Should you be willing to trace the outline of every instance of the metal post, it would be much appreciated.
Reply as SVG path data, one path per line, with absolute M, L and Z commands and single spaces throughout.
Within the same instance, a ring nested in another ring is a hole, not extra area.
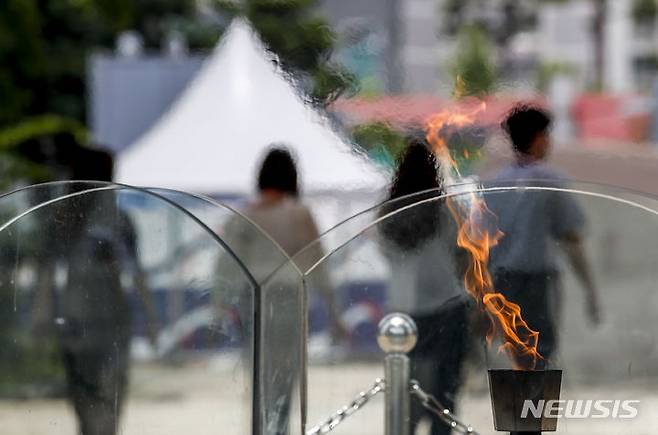
M 414 321 L 408 315 L 400 313 L 392 313 L 383 318 L 379 324 L 378 344 L 387 355 L 385 359 L 385 435 L 409 435 L 410 429 L 410 363 L 407 355 L 414 347 L 417 341 L 417 329 Z

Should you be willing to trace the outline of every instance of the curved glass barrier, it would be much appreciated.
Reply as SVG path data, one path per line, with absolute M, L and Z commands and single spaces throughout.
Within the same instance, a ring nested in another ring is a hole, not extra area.
M 290 259 L 283 249 L 263 230 L 254 222 L 244 215 L 240 211 L 202 195 L 195 194 L 168 189 L 154 188 L 149 190 L 175 203 L 192 214 L 218 235 L 244 264 L 259 284 L 264 281 L 278 268 Z
M 258 334 L 258 284 L 250 271 L 208 224 L 173 201 L 153 193 L 117 185 L 73 182 L 34 186 L 0 197 L 0 249 L 2 270 L 2 344 L 0 354 L 3 433 L 68 434 L 78 431 L 87 434 L 178 434 L 192 430 L 196 433 L 252 433 L 261 422 L 257 413 L 263 403 L 259 401 L 256 341 Z
M 274 241 L 250 219 L 229 207 L 202 196 L 163 189 L 149 189 L 182 206 L 215 232 L 241 261 L 260 285 L 260 291 L 256 296 L 256 315 L 258 351 L 258 362 L 259 369 L 255 372 L 259 386 L 257 397 L 262 414 L 260 420 L 262 433 L 272 434 L 287 433 L 292 435 L 301 434 L 301 423 L 303 372 L 304 362 L 301 329 L 304 303 L 302 297 L 300 269 L 290 259 L 280 246 Z M 180 223 L 181 233 L 186 232 Z M 191 240 L 186 246 L 197 243 Z
M 362 230 L 378 218 L 383 202 L 362 211 L 343 221 L 326 231 L 322 233 L 314 245 L 321 246 L 322 249 L 308 247 L 303 254 L 301 252 L 294 256 L 294 260 L 299 263 L 302 270 L 306 270 L 312 265 L 320 261 L 326 252 L 332 252 L 350 241 Z M 616 198 L 651 207 L 656 198 L 645 193 L 609 185 L 573 180 L 573 186 L 596 195 L 606 196 L 611 195 Z M 434 197 L 441 194 L 442 190 L 432 189 L 387 202 L 391 208 L 401 207 L 428 198 Z M 508 182 L 495 181 L 497 182 L 484 181 L 485 186 L 492 188 L 514 187 L 516 185 L 550 185 L 551 180 L 535 180 L 516 180 Z M 454 185 L 448 186 L 446 190 L 451 193 L 467 191 L 479 189 L 483 183 L 476 181 L 467 181 Z
M 308 422 L 311 426 L 383 376 L 382 355 L 376 344 L 377 323 L 388 311 L 408 312 L 417 322 L 420 340 L 411 354 L 413 378 L 480 433 L 494 433 L 491 392 L 495 397 L 493 407 L 505 401 L 499 390 L 497 376 L 506 372 L 559 373 L 561 378 L 543 401 L 556 400 L 559 433 L 645 433 L 651 426 L 658 400 L 652 385 L 658 380 L 658 348 L 655 337 L 658 302 L 654 285 L 658 280 L 658 199 L 605 186 L 572 184 L 567 190 L 546 182 L 525 186 L 492 186 L 477 190 L 462 187 L 451 194 L 426 193 L 386 203 L 343 224 L 354 232 L 343 245 L 331 247 L 327 254 L 317 254 L 321 240 L 295 256 L 296 264 L 312 264 L 303 271 L 308 297 Z M 383 434 L 381 398 L 378 406 L 372 404 L 334 430 L 338 433 Z M 413 425 L 439 424 L 425 413 L 417 400 L 412 398 Z M 545 416 L 536 399 L 526 411 Z M 522 379 L 513 378 L 512 386 L 525 385 Z

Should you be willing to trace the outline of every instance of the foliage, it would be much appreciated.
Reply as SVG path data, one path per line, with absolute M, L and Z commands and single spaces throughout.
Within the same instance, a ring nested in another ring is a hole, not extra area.
M 221 19 L 208 13 L 204 17 L 199 14 L 197 0 L 5 0 L 0 3 L 0 58 L 4 59 L 0 67 L 0 127 L 18 122 L 25 117 L 53 113 L 81 121 L 85 120 L 86 58 L 92 50 L 113 47 L 117 34 L 128 29 L 135 30 L 142 35 L 146 48 L 157 48 L 171 31 L 178 31 L 186 36 L 191 49 L 210 48 L 215 44 L 222 31 Z M 217 1 L 209 3 L 230 16 L 239 14 L 247 16 L 257 29 L 267 46 L 278 55 L 284 68 L 297 76 L 316 100 L 325 103 L 335 98 L 351 84 L 350 75 L 342 68 L 329 62 L 334 43 L 334 36 L 326 21 L 311 14 L 316 5 L 314 0 L 249 0 L 238 2 Z
M 171 30 L 190 34 L 191 48 L 214 46 L 220 30 L 216 24 L 209 32 L 202 24 L 192 25 L 197 20 L 196 0 L 4 0 L 0 3 L 0 78 L 0 155 L 1 187 L 6 187 L 10 180 L 43 181 L 49 178 L 47 168 L 32 162 L 17 150 L 21 144 L 64 130 L 71 130 L 79 134 L 82 130 L 80 123 L 85 121 L 86 69 L 87 56 L 94 50 L 112 47 L 117 35 L 124 30 L 135 29 L 143 34 L 146 47 L 156 48 Z M 58 117 L 43 115 L 56 113 Z
M 554 78 L 560 75 L 571 75 L 576 72 L 576 68 L 571 64 L 564 62 L 544 62 L 539 65 L 539 67 L 537 71 L 536 86 L 540 92 L 546 92 Z
M 487 0 L 446 0 L 443 8 L 445 18 L 444 31 L 452 36 L 465 26 L 475 25 L 480 26 L 485 36 L 494 41 L 502 54 L 499 58 L 500 62 L 500 70 L 504 73 L 506 69 L 506 59 L 505 52 L 509 47 L 510 40 L 520 32 L 533 30 L 536 26 L 540 7 L 547 3 L 567 3 L 574 0 L 503 0 L 494 2 Z M 594 53 L 594 75 L 591 86 L 599 87 L 603 82 L 603 68 L 605 52 L 604 48 L 604 19 L 607 14 L 607 0 L 589 0 L 593 7 L 594 12 L 591 19 L 591 31 L 595 46 Z M 647 3 L 643 7 L 651 8 L 656 0 L 636 0 L 637 3 Z M 644 11 L 642 15 L 648 13 Z
M 634 20 L 637 24 L 644 25 L 651 25 L 655 24 L 656 18 L 658 15 L 658 2 L 655 0 L 634 0 L 632 9 L 632 13 Z
M 492 2 L 488 0 L 447 0 L 443 6 L 444 18 L 443 29 L 446 34 L 453 36 L 458 35 L 463 27 L 477 25 L 485 32 L 485 34 L 501 46 L 505 46 L 513 36 L 522 31 L 530 30 L 535 27 L 537 19 L 537 5 L 541 0 L 507 0 L 500 2 Z M 495 15 L 501 17 L 496 20 L 487 20 L 486 15 Z M 491 14 L 485 13 L 485 9 L 490 9 L 495 13 Z
M 474 174 L 474 169 L 481 160 L 482 156 L 482 147 L 484 146 L 486 139 L 491 133 L 488 129 L 478 126 L 466 126 L 458 128 L 450 128 L 444 131 L 445 139 L 452 158 L 463 176 L 469 176 Z
M 453 67 L 453 74 L 455 78 L 455 94 L 460 97 L 465 96 L 483 96 L 493 91 L 496 85 L 496 79 L 497 71 L 492 59 L 493 53 L 491 48 L 483 31 L 478 26 L 472 25 L 463 28 L 459 36 L 456 58 Z
M 177 25 L 184 31 L 183 21 L 196 19 L 195 0 L 3 0 L 0 4 L 0 58 L 4 61 L 0 65 L 0 97 L 4 103 L 0 107 L 0 128 L 19 121 L 25 117 L 53 113 L 82 121 L 85 119 L 86 61 L 88 54 L 95 49 L 112 47 L 118 32 L 129 29 L 135 29 L 143 33 L 146 47 L 157 47 L 169 31 Z M 213 40 L 204 43 L 215 44 Z
M 8 0 L 0 3 L 0 57 L 3 61 L 0 65 L 0 97 L 2 101 L 0 108 L 0 125 L 15 121 L 34 104 L 34 98 L 30 89 L 32 84 L 41 78 L 39 72 L 44 69 L 45 55 L 42 44 L 41 25 L 36 3 L 31 0 Z
M 4 103 L 0 106 L 0 153 L 2 157 L 0 186 L 15 177 L 31 181 L 42 181 L 50 176 L 43 166 L 33 163 L 19 152 L 22 145 L 31 141 L 42 142 L 57 131 L 74 130 L 81 141 L 80 128 L 71 124 L 75 121 L 82 123 L 86 118 L 86 64 L 89 54 L 94 50 L 112 48 L 119 33 L 126 30 L 135 30 L 142 35 L 146 49 L 156 49 L 172 31 L 184 34 L 192 50 L 214 46 L 223 29 L 223 18 L 238 15 L 246 16 L 253 24 L 270 50 L 277 54 L 284 69 L 295 77 L 316 102 L 326 104 L 339 96 L 352 82 L 350 73 L 329 61 L 334 45 L 334 35 L 326 21 L 314 15 L 316 0 L 247 0 L 236 2 L 209 0 L 202 4 L 196 0 L 2 0 L 0 4 L 0 97 Z M 57 114 L 58 118 L 43 114 Z
M 650 55 L 640 56 L 636 57 L 634 61 L 634 65 L 636 69 L 646 70 L 651 71 L 658 71 L 658 54 L 648 54 Z
M 354 142 L 367 151 L 372 160 L 394 169 L 398 156 L 405 149 L 407 137 L 417 135 L 424 136 L 423 131 L 410 129 L 403 131 L 383 122 L 370 122 L 353 127 L 352 135 Z M 486 138 L 490 132 L 481 127 L 470 126 L 461 128 L 451 129 L 444 132 L 448 147 L 454 160 L 463 174 L 471 174 L 474 165 L 478 163 L 482 156 L 481 148 L 483 147 Z
M 54 177 L 48 166 L 31 156 L 27 149 L 35 146 L 40 147 L 42 142 L 47 141 L 55 147 L 59 145 L 51 139 L 56 136 L 64 133 L 71 134 L 77 143 L 86 143 L 87 132 L 83 125 L 75 120 L 54 115 L 46 115 L 38 117 L 30 118 L 11 126 L 0 129 L 0 167 L 0 189 L 7 189 L 19 182 L 34 183 L 48 181 Z M 53 153 L 61 152 L 61 150 L 53 149 Z
M 20 144 L 40 136 L 52 135 L 63 132 L 68 132 L 74 135 L 78 140 L 81 143 L 86 141 L 87 131 L 81 123 L 73 119 L 63 117 L 55 115 L 46 115 L 27 119 L 15 125 L 0 130 L 0 151 L 10 151 Z
M 353 130 L 352 135 L 355 142 L 364 149 L 376 160 L 391 167 L 395 166 L 395 158 L 405 146 L 405 134 L 386 123 L 380 122 L 373 122 L 356 126 Z
M 335 37 L 326 20 L 313 14 L 316 7 L 317 0 L 245 0 L 241 2 L 223 0 L 217 2 L 218 10 L 229 16 L 244 16 L 250 21 L 269 50 L 277 55 L 283 69 L 297 78 L 299 82 L 316 103 L 326 105 L 350 88 L 354 78 L 343 68 L 329 61 L 335 44 Z

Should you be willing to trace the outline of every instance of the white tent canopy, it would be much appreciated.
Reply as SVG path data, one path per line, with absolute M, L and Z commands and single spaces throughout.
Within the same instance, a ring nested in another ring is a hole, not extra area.
M 216 48 L 199 73 L 167 113 L 144 135 L 119 156 L 117 168 L 117 181 L 134 185 L 172 188 L 210 194 L 233 194 L 244 195 L 253 192 L 257 168 L 271 143 L 284 143 L 294 152 L 298 161 L 304 193 L 318 193 L 336 191 L 376 191 L 385 185 L 385 175 L 364 157 L 358 154 L 327 125 L 319 114 L 305 105 L 291 84 L 278 71 L 257 36 L 246 21 L 235 20 L 227 31 L 222 43 Z

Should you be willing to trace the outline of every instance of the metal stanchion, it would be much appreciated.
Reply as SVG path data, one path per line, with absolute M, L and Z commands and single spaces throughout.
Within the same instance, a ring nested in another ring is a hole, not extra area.
M 385 435 L 409 435 L 410 429 L 410 363 L 407 355 L 414 347 L 417 341 L 417 329 L 414 321 L 408 315 L 400 313 L 392 313 L 383 318 L 379 324 L 378 345 L 387 354 L 385 358 Z

